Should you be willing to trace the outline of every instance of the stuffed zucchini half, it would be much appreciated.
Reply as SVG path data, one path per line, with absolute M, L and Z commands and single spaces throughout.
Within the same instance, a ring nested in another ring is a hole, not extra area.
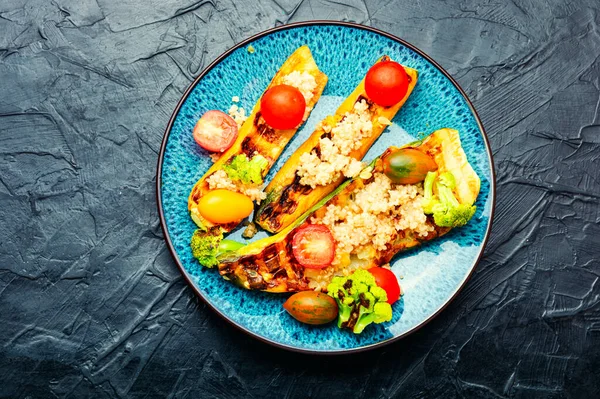
M 188 199 L 188 209 L 193 220 L 203 231 L 218 230 L 220 234 L 230 231 L 238 225 L 241 220 L 222 222 L 216 214 L 212 221 L 207 218 L 206 212 L 202 213 L 201 200 L 212 191 L 220 190 L 214 196 L 222 202 L 230 199 L 237 205 L 241 204 L 251 211 L 252 201 L 259 202 L 263 198 L 262 185 L 264 178 L 285 147 L 297 131 L 299 125 L 289 129 L 276 129 L 267 124 L 261 112 L 261 99 L 254 107 L 250 115 L 240 128 L 236 141 L 202 177 L 193 187 Z M 306 120 L 322 94 L 328 78 L 317 66 L 308 47 L 303 45 L 295 51 L 283 64 L 270 83 L 266 90 L 279 86 L 292 86 L 298 89 L 305 99 L 306 107 L 302 121 Z M 206 202 L 210 203 L 212 199 L 208 198 Z
M 218 258 L 220 275 L 246 289 L 274 292 L 290 292 L 310 290 L 325 291 L 333 276 L 346 276 L 358 269 L 366 269 L 387 264 L 395 254 L 445 234 L 453 228 L 465 225 L 475 212 L 474 203 L 480 190 L 480 180 L 469 163 L 462 148 L 458 131 L 450 129 L 440 129 L 421 141 L 409 144 L 400 148 L 390 147 L 355 178 L 349 179 L 298 219 L 276 235 L 256 241 L 239 249 L 225 253 Z M 302 250 L 311 249 L 322 252 L 332 251 L 329 263 L 317 267 L 303 258 Z M 308 230 L 328 230 L 333 242 L 329 244 L 322 233 L 316 242 L 303 233 Z M 417 183 L 403 184 L 394 181 L 412 181 Z
M 416 70 L 407 67 L 403 67 L 408 79 L 408 85 L 405 95 L 391 106 L 378 105 L 367 96 L 364 78 L 332 116 L 328 116 L 320 123 L 312 134 L 294 153 L 280 169 L 266 188 L 267 195 L 255 214 L 254 221 L 268 232 L 279 232 L 296 220 L 310 208 L 331 192 L 347 178 L 356 176 L 365 166 L 360 162 L 372 145 L 382 133 L 391 120 L 409 97 L 417 82 L 418 74 Z M 390 61 L 389 56 L 383 56 L 377 63 Z

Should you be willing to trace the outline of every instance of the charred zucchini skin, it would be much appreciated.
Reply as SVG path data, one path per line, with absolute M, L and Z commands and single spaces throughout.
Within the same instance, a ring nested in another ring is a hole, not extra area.
M 277 234 L 254 242 L 219 258 L 219 272 L 225 278 L 246 289 L 254 289 L 278 293 L 308 290 L 310 280 L 306 277 L 304 268 L 296 262 L 292 255 L 291 244 L 295 231 L 311 216 L 319 216 L 329 204 L 345 205 L 353 192 L 371 182 L 373 178 L 363 179 L 359 177 L 347 180 L 306 212 L 299 218 Z M 473 204 L 479 192 L 480 186 L 479 178 L 470 165 L 461 146 L 458 131 L 451 129 L 440 129 L 423 140 L 408 144 L 400 148 L 416 148 L 430 155 L 436 163 L 440 172 L 450 171 L 457 178 L 457 197 L 461 203 Z M 375 251 L 374 256 L 361 263 L 360 267 L 365 269 L 386 264 L 398 253 L 445 234 L 451 229 L 437 226 L 430 220 L 435 230 L 425 237 L 419 237 L 403 230 L 392 237 L 385 251 Z M 382 158 L 399 148 L 390 147 L 370 164 L 374 172 L 383 172 Z
M 320 138 L 328 136 L 320 124 L 307 140 L 294 153 L 280 169 L 266 188 L 267 198 L 256 211 L 254 221 L 264 229 L 270 232 L 279 232 L 292 223 L 315 204 L 330 193 L 346 179 L 343 175 L 328 185 L 313 188 L 300 184 L 300 179 L 296 172 L 300 157 L 305 153 L 309 153 L 314 150 L 318 151 Z M 379 106 L 371 101 L 365 93 L 364 78 L 337 110 L 335 115 L 327 117 L 324 121 L 328 126 L 333 126 L 343 118 L 346 112 L 350 112 L 357 101 L 366 100 L 373 115 L 373 133 L 368 137 L 364 138 L 360 147 L 349 154 L 354 158 L 360 161 L 387 126 L 379 122 L 380 117 L 391 120 L 409 97 L 418 80 L 418 72 L 412 68 L 404 67 L 410 80 L 407 92 L 403 99 L 395 105 L 388 107 Z M 389 60 L 389 56 L 384 56 L 378 62 Z
M 278 293 L 305 291 L 310 289 L 308 285 L 309 281 L 304 275 L 304 268 L 294 259 L 291 245 L 295 232 L 307 218 L 324 205 L 332 197 L 339 193 L 352 184 L 353 180 L 347 180 L 328 196 L 316 204 L 293 223 L 277 234 L 254 242 L 236 251 L 232 251 L 219 258 L 219 273 L 224 278 L 243 288 Z
M 201 197 L 209 191 L 206 179 L 237 155 L 244 154 L 250 158 L 257 152 L 268 160 L 269 164 L 262 174 L 263 179 L 298 129 L 276 130 L 266 124 L 260 113 L 260 99 L 255 105 L 251 113 L 239 130 L 238 137 L 235 142 L 203 176 L 193 187 L 188 199 L 188 210 L 193 221 L 202 229 L 206 229 L 216 226 L 201 216 L 198 210 L 198 203 Z M 297 49 L 283 64 L 270 83 L 267 89 L 280 84 L 284 76 L 293 71 L 307 72 L 314 76 L 317 84 L 313 97 L 307 104 L 308 108 L 312 110 L 323 92 L 328 79 L 326 75 L 320 71 L 307 45 Z M 220 226 L 224 232 L 230 232 L 240 223 L 234 222 Z

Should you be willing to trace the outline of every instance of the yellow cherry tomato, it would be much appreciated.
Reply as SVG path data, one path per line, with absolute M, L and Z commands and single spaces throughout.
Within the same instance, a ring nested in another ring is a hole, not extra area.
M 217 224 L 225 224 L 238 221 L 250 215 L 253 209 L 253 204 L 249 197 L 242 194 L 223 189 L 218 189 L 209 192 L 200 199 L 198 205 L 198 209 L 201 215 L 210 222 Z

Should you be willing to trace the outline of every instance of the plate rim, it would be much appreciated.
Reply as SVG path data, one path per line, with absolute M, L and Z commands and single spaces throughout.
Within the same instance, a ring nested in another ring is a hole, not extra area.
M 170 118 L 164 133 L 157 162 L 156 185 L 156 197 L 161 227 L 165 241 L 173 259 L 188 284 L 199 298 L 214 312 L 231 325 L 254 338 L 275 347 L 299 353 L 322 355 L 339 355 L 363 352 L 388 345 L 416 332 L 437 317 L 457 296 L 464 289 L 482 258 L 491 232 L 494 216 L 496 201 L 496 174 L 493 160 L 493 156 L 487 133 L 479 116 L 467 94 L 453 77 L 439 64 L 423 51 L 410 43 L 392 34 L 376 28 L 352 22 L 329 20 L 308 20 L 277 26 L 257 33 L 245 39 L 228 49 L 212 61 L 189 85 L 178 102 Z M 231 319 L 215 307 L 200 291 L 183 265 L 174 247 L 167 228 L 162 201 L 162 169 L 166 147 L 174 122 L 181 108 L 196 85 L 217 65 L 238 49 L 253 41 L 276 32 L 300 27 L 333 25 L 365 30 L 378 34 L 400 43 L 418 54 L 429 62 L 445 76 L 459 92 L 466 102 L 474 117 L 483 138 L 491 173 L 490 190 L 491 208 L 487 227 L 481 247 L 476 259 L 468 272 L 449 298 L 427 318 L 403 333 L 385 340 L 357 348 L 326 350 L 307 349 L 281 343 L 258 334 Z

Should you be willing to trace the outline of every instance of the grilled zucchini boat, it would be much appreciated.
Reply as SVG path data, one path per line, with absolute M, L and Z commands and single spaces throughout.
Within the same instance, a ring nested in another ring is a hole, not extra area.
M 297 127 L 292 129 L 282 130 L 275 129 L 268 125 L 260 114 L 260 98 L 255 105 L 250 115 L 240 128 L 236 141 L 202 177 L 193 187 L 188 199 L 188 210 L 193 221 L 203 230 L 213 230 L 218 226 L 224 232 L 228 232 L 234 229 L 240 222 L 235 222 L 216 225 L 202 216 L 198 208 L 200 199 L 211 190 L 222 188 L 240 192 L 256 201 L 260 201 L 261 189 L 259 184 L 245 184 L 239 181 L 232 181 L 224 170 L 240 155 L 245 155 L 247 160 L 251 160 L 258 155 L 266 159 L 266 166 L 261 169 L 261 177 L 264 178 L 285 147 L 297 131 Z M 320 97 L 328 80 L 327 76 L 320 71 L 307 46 L 302 46 L 296 50 L 283 64 L 274 77 L 265 91 L 274 86 L 285 84 L 297 87 L 305 97 L 306 103 L 306 111 L 302 122 L 306 120 Z
M 281 293 L 309 290 L 324 290 L 335 275 L 347 275 L 358 269 L 366 269 L 387 264 L 395 254 L 446 234 L 452 227 L 438 226 L 438 218 L 426 213 L 423 183 L 411 184 L 394 184 L 383 172 L 383 158 L 399 149 L 391 146 L 355 178 L 349 179 L 298 219 L 276 235 L 256 241 L 235 251 L 220 256 L 218 270 L 223 277 L 247 289 Z M 436 131 L 423 140 L 400 147 L 417 149 L 432 158 L 438 170 L 430 175 L 452 175 L 456 183 L 452 191 L 456 204 L 471 210 L 461 224 L 465 224 L 475 211 L 474 203 L 480 190 L 480 180 L 468 161 L 462 148 L 458 131 L 446 128 Z M 331 265 L 319 270 L 305 268 L 295 260 L 292 247 L 292 239 L 296 231 L 306 223 L 323 224 L 329 227 L 335 242 L 335 258 Z
M 408 88 L 404 97 L 397 103 L 388 107 L 378 105 L 369 99 L 365 90 L 365 78 L 355 89 L 336 111 L 335 115 L 326 117 L 316 128 L 312 134 L 294 153 L 279 170 L 265 190 L 267 195 L 255 214 L 254 221 L 264 229 L 274 233 L 284 229 L 343 182 L 348 177 L 354 177 L 362 168 L 360 162 L 372 145 L 379 137 L 409 96 L 417 83 L 418 73 L 413 68 L 404 67 L 409 80 Z M 391 60 L 388 56 L 384 56 L 378 62 Z

